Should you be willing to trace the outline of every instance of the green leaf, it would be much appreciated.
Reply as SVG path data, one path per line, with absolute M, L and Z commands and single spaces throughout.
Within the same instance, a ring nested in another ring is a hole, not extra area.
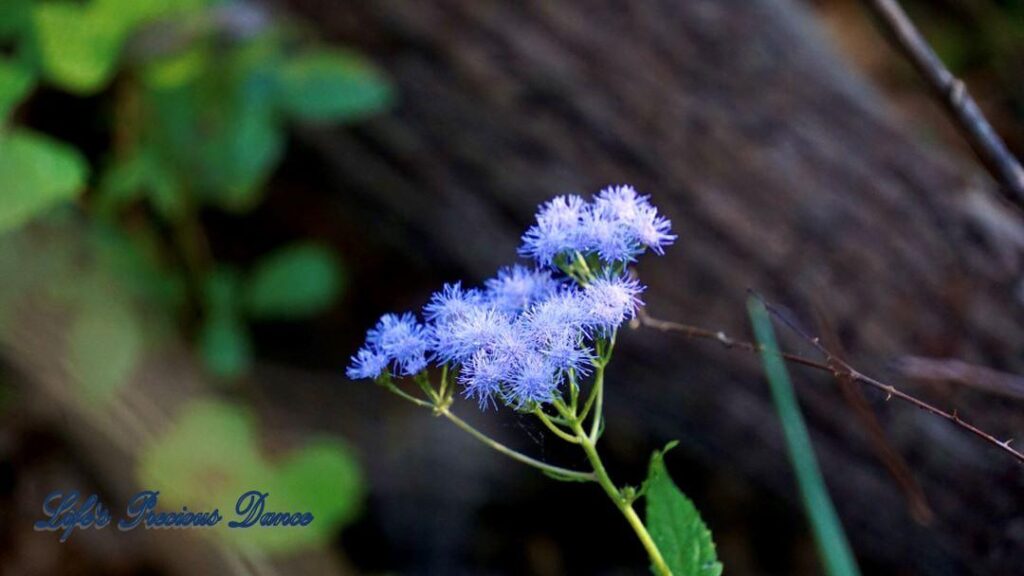
M 282 464 L 267 489 L 274 508 L 292 511 L 311 511 L 314 515 L 314 521 L 300 532 L 292 530 L 265 531 L 255 539 L 243 535 L 244 544 L 258 548 L 284 551 L 316 543 L 328 543 L 336 527 L 352 521 L 359 510 L 363 495 L 363 482 L 360 468 L 348 446 L 338 440 L 324 438 L 313 441 Z
M 762 302 L 752 296 L 748 301 L 748 309 L 757 340 L 761 347 L 762 359 L 773 397 L 779 416 L 791 461 L 795 472 L 807 515 L 810 519 L 816 543 L 827 573 L 831 576 L 859 576 L 859 570 L 822 476 L 785 364 L 776 341 L 767 309 Z
M 350 448 L 339 439 L 317 438 L 279 462 L 269 462 L 260 452 L 252 418 L 240 407 L 223 402 L 199 400 L 185 406 L 173 427 L 142 454 L 136 471 L 140 484 L 161 491 L 161 509 L 170 509 L 184 505 L 193 510 L 219 509 L 226 519 L 209 533 L 239 547 L 271 552 L 288 552 L 326 543 L 338 527 L 350 522 L 359 509 L 364 493 L 362 472 Z M 253 527 L 249 529 L 229 529 L 226 522 L 236 519 L 235 505 L 239 497 L 250 489 L 268 493 L 266 511 L 311 512 L 314 521 L 306 527 Z
M 190 509 L 207 511 L 219 507 L 224 515 L 232 511 L 235 500 L 244 492 L 264 484 L 272 473 L 269 466 L 258 453 L 249 413 L 237 406 L 223 402 L 208 400 L 194 400 L 184 406 L 171 427 L 147 449 L 143 451 L 138 464 L 137 474 L 140 485 L 161 492 L 161 498 L 166 498 L 168 504 L 188 505 Z
M 250 274 L 245 286 L 244 300 L 246 312 L 251 316 L 258 319 L 277 318 L 293 318 L 313 315 L 325 310 L 334 302 L 342 287 L 341 269 L 333 253 L 327 248 L 313 244 L 298 244 L 280 250 L 263 259 Z
M 14 130 L 0 133 L 0 190 L 4 196 L 0 206 L 0 232 L 17 227 L 62 201 L 73 199 L 84 186 L 87 170 L 86 162 L 74 148 L 34 133 L 22 130 Z
M 236 378 L 247 372 L 251 364 L 252 354 L 248 331 L 236 305 L 236 298 L 239 288 L 239 280 L 234 271 L 221 267 L 208 277 L 204 286 L 204 319 L 199 336 L 199 350 L 206 366 L 213 374 L 225 378 Z
M 354 53 L 340 50 L 318 50 L 291 57 L 285 63 L 279 74 L 281 107 L 290 115 L 301 120 L 316 122 L 343 121 L 359 119 L 381 111 L 390 104 L 393 98 L 393 91 L 383 75 L 364 58 Z
M 679 490 L 670 477 L 664 464 L 664 453 L 676 444 L 671 442 L 664 450 L 653 455 L 644 489 L 647 504 L 646 515 L 647 528 L 674 576 L 719 576 L 724 568 L 717 559 L 715 547 L 709 530 L 704 523 L 693 503 Z
M 199 338 L 200 351 L 206 367 L 215 375 L 225 378 L 236 378 L 245 374 L 251 365 L 252 357 L 251 345 L 246 327 L 238 317 L 225 314 L 213 314 L 207 316 L 202 326 Z
M 75 319 L 69 334 L 69 354 L 68 365 L 71 373 L 77 380 L 86 402 L 98 405 L 105 403 L 127 382 L 142 353 L 143 335 L 142 329 L 132 310 L 114 299 L 89 298 L 84 302 Z
M 32 87 L 34 82 L 33 74 L 24 66 L 7 59 L 0 59 L 0 126 L 2 124 L 10 112 L 26 95 Z
M 120 47 L 128 31 L 123 21 L 106 17 L 89 5 L 83 5 L 67 2 L 46 2 L 35 5 L 34 21 L 44 73 L 49 80 L 70 91 L 81 94 L 92 93 L 104 86 L 113 74 Z

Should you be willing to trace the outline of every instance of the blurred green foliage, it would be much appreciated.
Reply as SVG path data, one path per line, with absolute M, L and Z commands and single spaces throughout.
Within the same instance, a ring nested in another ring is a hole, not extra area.
M 308 440 L 304 446 L 278 461 L 266 458 L 258 445 L 251 417 L 243 410 L 231 404 L 207 400 L 194 402 L 184 407 L 178 421 L 146 451 L 138 466 L 138 480 L 141 486 L 161 486 L 161 505 L 170 511 L 185 506 L 194 511 L 210 511 L 217 507 L 226 519 L 212 534 L 240 547 L 250 547 L 263 552 L 288 552 L 327 541 L 337 527 L 353 518 L 361 503 L 363 486 L 360 470 L 348 446 L 337 439 L 319 438 Z M 237 520 L 234 508 L 236 502 L 243 493 L 253 489 L 269 493 L 266 512 L 314 512 L 314 522 L 300 529 L 293 528 L 232 530 L 226 528 L 227 520 Z
M 359 54 L 311 41 L 298 27 L 278 22 L 251 3 L 209 0 L 0 0 L 0 173 L 0 330 L 13 326 L 25 301 L 40 297 L 69 326 L 57 352 L 76 385 L 74 398 L 98 418 L 119 417 L 117 398 L 170 330 L 187 331 L 208 371 L 228 379 L 246 374 L 252 363 L 249 321 L 304 319 L 328 311 L 343 289 L 342 262 L 330 249 L 300 237 L 243 266 L 218 260 L 211 248 L 203 217 L 213 210 L 243 214 L 261 204 L 266 183 L 283 156 L 289 124 L 357 122 L 388 107 L 394 95 L 385 77 Z M 266 551 L 287 551 L 324 542 L 357 511 L 362 495 L 361 472 L 349 448 L 337 439 L 315 438 L 280 462 L 262 453 L 251 417 L 233 403 L 192 400 L 179 412 L 177 420 L 142 451 L 136 471 L 141 485 L 161 490 L 162 508 L 216 506 L 229 517 L 237 497 L 251 489 L 269 492 L 274 511 L 312 511 L 316 521 L 303 529 L 216 530 L 221 539 Z M 49 92 L 99 104 L 97 118 L 66 117 L 44 125 L 71 124 L 61 132 L 69 135 L 98 120 L 106 124 L 105 142 L 82 139 L 97 148 L 82 150 L 34 127 L 36 95 Z
M 0 232 L 13 230 L 75 199 L 107 238 L 103 253 L 128 281 L 136 283 L 173 315 L 201 317 L 195 340 L 210 372 L 227 378 L 245 374 L 252 360 L 247 321 L 302 319 L 325 311 L 342 291 L 340 261 L 325 248 L 302 240 L 280 250 L 244 273 L 214 259 L 200 218 L 204 209 L 245 213 L 261 203 L 265 185 L 283 155 L 289 122 L 356 122 L 384 109 L 392 101 L 392 89 L 382 74 L 357 53 L 309 41 L 293 26 L 280 25 L 251 3 L 210 0 L 88 0 L 84 1 L 6 0 L 0 8 L 0 41 L 13 47 L 0 62 Z M 110 101 L 111 140 L 107 150 L 90 150 L 90 157 L 102 159 L 92 167 L 74 147 L 19 125 L 18 110 L 40 84 L 78 96 L 99 97 Z M 112 338 L 127 338 L 128 326 L 99 326 L 95 320 L 80 330 L 106 330 Z M 126 359 L 96 370 L 99 380 L 113 378 L 131 363 Z

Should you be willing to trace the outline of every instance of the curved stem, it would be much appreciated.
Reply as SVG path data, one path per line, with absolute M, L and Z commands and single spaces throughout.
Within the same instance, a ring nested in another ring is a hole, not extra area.
M 546 427 L 554 433 L 560 438 L 570 443 L 579 444 L 579 438 L 569 434 L 560 428 L 550 420 L 549 416 L 548 416 L 539 405 L 533 409 L 533 413 L 544 423 Z
M 630 526 L 634 531 L 647 553 L 654 569 L 661 576 L 672 576 L 671 571 L 648 531 L 632 506 L 632 501 L 626 498 L 611 480 L 597 451 L 594 441 L 587 436 L 578 422 L 573 426 L 585 453 L 594 470 L 597 480 L 608 496 L 623 515 Z M 599 416 L 601 412 L 595 412 L 595 421 Z
M 515 460 L 554 475 L 580 481 L 596 481 L 597 478 L 594 473 L 582 472 L 547 464 L 516 451 L 494 440 L 451 412 L 446 407 L 440 408 L 435 408 L 436 412 L 483 443 L 501 453 Z
M 596 443 L 603 417 L 603 393 L 604 371 L 603 365 L 596 369 L 594 384 L 594 388 L 591 394 L 591 398 L 596 398 L 594 405 L 594 411 L 590 431 L 588 438 L 591 443 Z

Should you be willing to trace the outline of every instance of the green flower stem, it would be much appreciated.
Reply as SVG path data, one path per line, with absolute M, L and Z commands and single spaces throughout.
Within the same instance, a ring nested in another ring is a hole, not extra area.
M 435 407 L 436 414 L 443 416 L 468 433 L 483 443 L 501 453 L 513 459 L 559 477 L 580 481 L 597 481 L 598 479 L 595 473 L 581 472 L 547 464 L 516 451 L 496 441 L 478 430 L 454 414 L 446 407 Z
M 576 421 L 574 430 L 587 457 L 593 468 L 598 482 L 634 531 L 647 552 L 655 572 L 661 576 L 672 576 L 671 571 L 665 561 L 647 529 L 632 506 L 632 499 L 626 497 L 611 480 L 597 451 L 595 443 L 584 431 L 580 423 Z M 595 412 L 595 421 L 599 418 L 601 412 Z
M 589 442 L 592 444 L 596 443 L 600 431 L 601 421 L 603 418 L 603 398 L 604 366 L 602 365 L 596 369 L 595 378 L 591 398 L 596 398 L 590 432 L 588 438 Z
M 566 432 L 557 426 L 543 410 L 538 404 L 534 409 L 533 412 L 541 421 L 545 426 L 560 438 L 570 443 L 579 444 L 578 438 Z

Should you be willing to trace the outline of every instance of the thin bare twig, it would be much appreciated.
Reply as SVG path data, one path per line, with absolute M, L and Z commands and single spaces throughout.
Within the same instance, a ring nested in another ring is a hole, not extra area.
M 864 0 L 867 5 L 877 17 L 899 48 L 923 77 L 937 98 L 941 101 L 956 125 L 986 168 L 1000 184 L 1000 194 L 1019 207 L 1024 207 L 1024 170 L 986 118 L 964 84 L 949 71 L 909 18 L 897 0 Z
M 787 321 L 783 320 L 791 328 L 797 330 L 821 351 L 831 363 L 820 362 L 790 353 L 782 353 L 783 358 L 794 363 L 806 366 L 829 373 L 838 378 L 841 375 L 884 392 L 888 399 L 894 397 L 950 421 L 1003 451 L 1009 454 L 1019 462 L 1024 464 L 1024 455 L 1010 446 L 1010 440 L 1002 441 L 970 424 L 961 419 L 955 411 L 949 413 L 892 386 L 870 377 L 856 370 L 844 362 L 835 360 L 816 339 L 807 335 Z M 640 309 L 634 325 L 648 327 L 663 331 L 677 332 L 691 338 L 697 338 L 717 341 L 727 348 L 734 348 L 754 352 L 760 352 L 760 347 L 753 343 L 732 338 L 720 331 L 715 331 L 680 323 L 656 319 L 649 316 L 644 309 Z M 769 310 L 776 314 L 772 307 L 766 304 Z

